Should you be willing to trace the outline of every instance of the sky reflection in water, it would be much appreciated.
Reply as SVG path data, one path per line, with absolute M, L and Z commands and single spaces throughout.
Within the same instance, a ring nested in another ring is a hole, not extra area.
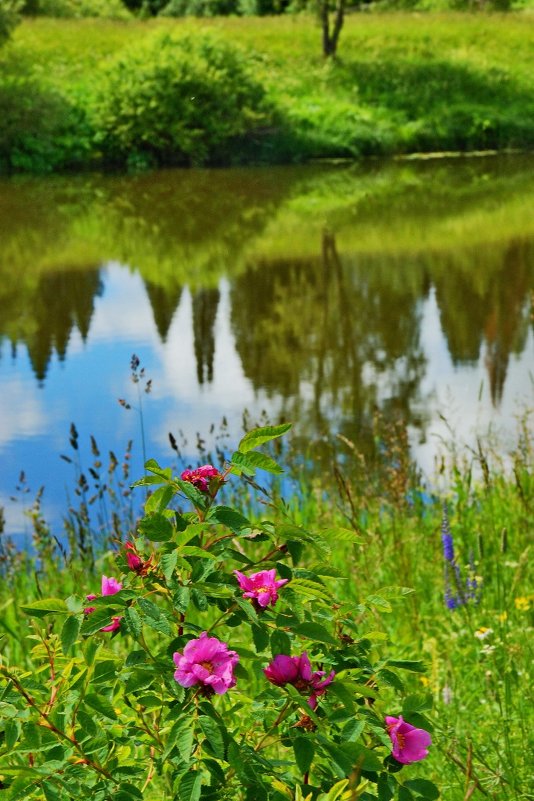
M 120 407 L 118 397 L 137 403 L 128 365 L 133 352 L 139 356 L 154 389 L 143 399 L 148 454 L 167 464 L 174 460 L 167 433 L 186 439 L 185 456 L 197 459 L 195 442 L 226 416 L 232 436 L 223 444 L 230 453 L 239 436 L 243 408 L 256 420 L 265 409 L 271 418 L 294 420 L 298 433 L 310 436 L 340 430 L 367 453 L 372 446 L 371 422 L 374 408 L 407 421 L 413 453 L 430 478 L 439 441 L 452 428 L 459 441 L 474 443 L 474 430 L 485 431 L 490 423 L 510 435 L 515 431 L 514 414 L 532 402 L 534 343 L 530 308 L 534 276 L 533 167 L 533 159 L 496 159 L 428 164 L 377 165 L 349 170 L 305 169 L 167 173 L 130 178 L 96 178 L 6 182 L 0 185 L 0 504 L 5 506 L 7 533 L 20 535 L 26 528 L 22 498 L 12 502 L 21 469 L 31 490 L 24 502 L 44 483 L 44 516 L 58 526 L 73 482 L 72 467 L 59 457 L 69 452 L 69 425 L 74 422 L 79 432 L 85 470 L 91 462 L 89 436 L 94 434 L 104 454 L 111 448 L 120 458 L 130 437 L 134 440 L 132 477 L 142 474 L 139 416 Z

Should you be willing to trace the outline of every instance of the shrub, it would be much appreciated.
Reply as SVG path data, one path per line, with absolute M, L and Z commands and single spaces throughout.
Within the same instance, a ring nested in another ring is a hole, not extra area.
M 18 13 L 21 7 L 21 0 L 2 0 L 0 7 L 0 46 L 8 39 L 12 31 L 19 21 L 19 17 Z
M 121 0 L 26 0 L 23 10 L 24 14 L 63 18 L 74 18 L 97 17 L 118 19 L 130 17 Z
M 2 122 L 0 129 L 0 171 L 22 171 L 49 172 L 71 166 L 76 166 L 86 160 L 91 141 L 85 116 L 78 105 L 21 68 L 16 72 L 6 69 L 0 79 L 0 118 Z
M 151 489 L 135 537 L 121 546 L 113 569 L 121 578 L 103 575 L 97 586 L 93 575 L 79 594 L 21 603 L 17 609 L 31 620 L 31 653 L 17 666 L 10 653 L 0 656 L 0 676 L 3 683 L 0 757 L 3 785 L 10 799 L 69 801 L 86 797 L 96 801 L 252 801 L 382 799 L 436 800 L 440 792 L 430 780 L 412 777 L 412 764 L 426 759 L 430 745 L 432 694 L 406 694 L 401 673 L 426 671 L 420 660 L 392 658 L 385 633 L 377 630 L 382 611 L 392 611 L 391 600 L 400 600 L 411 591 L 394 585 L 359 600 L 339 600 L 337 580 L 346 576 L 329 561 L 334 543 L 360 544 L 358 536 L 349 528 L 312 532 L 293 522 L 273 497 L 257 523 L 218 501 L 225 484 L 243 475 L 254 477 L 258 469 L 277 475 L 283 471 L 271 456 L 257 449 L 288 431 L 289 423 L 248 431 L 222 472 L 208 464 L 176 475 L 149 459 L 146 476 L 133 486 Z M 311 562 L 301 565 L 305 551 Z
M 179 17 L 187 16 L 206 17 L 234 14 L 238 12 L 238 4 L 237 0 L 170 0 L 161 12 L 160 16 Z
M 167 35 L 154 38 L 143 47 L 130 50 L 118 58 L 103 75 L 92 109 L 97 138 L 105 159 L 114 163 L 144 165 L 221 163 L 232 159 L 231 151 L 240 137 L 248 137 L 267 123 L 271 117 L 263 86 L 253 77 L 242 52 L 212 35 L 198 33 L 174 39 Z

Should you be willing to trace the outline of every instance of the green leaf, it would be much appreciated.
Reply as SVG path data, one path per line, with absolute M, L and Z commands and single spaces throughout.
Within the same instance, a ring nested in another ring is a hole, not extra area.
M 77 616 L 72 616 L 67 617 L 62 627 L 61 634 L 61 645 L 63 653 L 66 655 L 76 641 L 80 631 L 80 620 Z
M 384 598 L 378 595 L 373 594 L 366 597 L 366 602 L 367 604 L 375 607 L 381 611 L 386 612 L 391 612 L 392 608 L 391 604 Z
M 192 502 L 195 507 L 203 509 L 206 507 L 208 496 L 197 489 L 194 485 L 189 482 L 184 481 L 180 479 L 175 479 L 175 483 L 186 497 Z
M 439 790 L 433 782 L 422 778 L 420 779 L 415 779 L 409 780 L 404 783 L 407 788 L 418 795 L 423 797 L 424 801 L 434 801 L 439 798 L 440 794 Z
M 281 630 L 277 629 L 271 634 L 270 644 L 271 642 L 271 651 L 273 658 L 279 654 L 289 655 L 291 652 L 291 640 L 287 633 Z
M 151 459 L 146 462 L 144 466 L 146 470 L 167 481 L 171 480 L 172 476 L 171 468 L 161 468 L 155 459 Z
M 94 693 L 88 693 L 84 699 L 86 704 L 99 713 L 112 720 L 117 720 L 117 715 L 110 701 L 104 696 Z
M 251 522 L 241 514 L 230 507 L 222 506 L 215 506 L 210 512 L 208 520 L 214 520 L 228 527 L 237 534 L 239 534 L 243 528 L 251 528 Z
M 126 607 L 124 614 L 124 620 L 128 631 L 136 640 L 140 637 L 142 629 L 142 624 L 141 619 L 137 611 L 132 607 Z
M 293 631 L 296 634 L 316 641 L 333 645 L 338 645 L 338 642 L 321 624 L 310 621 L 306 621 L 294 627 Z
M 139 532 L 150 541 L 163 542 L 171 540 L 174 530 L 168 519 L 161 513 L 157 512 L 144 517 L 139 524 Z
M 177 720 L 172 727 L 167 738 L 167 746 L 163 756 L 165 761 L 173 748 L 176 747 L 183 761 L 187 764 L 190 762 L 194 739 L 193 718 L 189 715 L 188 717 Z
M 296 593 L 310 599 L 319 599 L 329 602 L 333 599 L 324 586 L 308 579 L 295 578 L 286 586 Z
M 179 552 L 181 555 L 198 557 L 204 559 L 214 560 L 218 560 L 220 558 L 206 550 L 197 546 L 191 546 L 187 545 L 180 548 Z
M 407 787 L 403 786 L 399 786 L 398 793 L 398 801 L 413 801 L 413 796 Z
M 300 737 L 296 737 L 293 743 L 293 748 L 295 756 L 295 760 L 299 769 L 302 774 L 306 774 L 309 770 L 312 763 L 315 752 L 315 749 L 312 742 L 307 738 L 302 736 Z
M 7 719 L 5 726 L 5 743 L 7 747 L 8 752 L 14 747 L 18 740 L 21 732 L 21 725 L 18 720 Z
M 174 593 L 173 597 L 173 601 L 177 611 L 183 614 L 186 612 L 190 602 L 190 591 L 189 587 L 180 586 Z
M 407 696 L 403 701 L 402 714 L 405 716 L 415 712 L 423 712 L 431 710 L 433 706 L 433 700 L 431 692 L 424 694 L 415 694 Z
M 177 564 L 178 556 L 177 550 L 170 553 L 163 553 L 160 559 L 160 564 L 163 573 L 167 582 L 169 582 L 171 579 Z
M 43 617 L 48 614 L 64 614 L 68 613 L 68 607 L 63 599 L 55 598 L 50 598 L 48 599 L 42 599 L 29 604 L 20 605 L 20 609 L 30 616 Z
M 110 624 L 114 614 L 113 610 L 106 608 L 100 608 L 87 615 L 81 626 L 80 632 L 83 636 L 87 636 L 96 633 L 102 628 Z
M 247 453 L 259 446 L 276 438 L 281 436 L 291 428 L 291 423 L 287 423 L 276 426 L 267 426 L 254 429 L 249 432 L 243 437 L 238 446 L 238 451 L 242 453 Z
M 224 759 L 225 753 L 223 737 L 220 729 L 217 723 L 209 717 L 205 716 L 200 716 L 198 719 L 198 723 L 209 744 L 214 756 L 219 759 Z
M 145 504 L 145 514 L 157 513 L 161 513 L 165 510 L 175 494 L 174 488 L 170 485 L 165 485 L 156 490 L 147 500 Z
M 254 643 L 255 648 L 258 653 L 264 651 L 268 647 L 269 643 L 269 634 L 267 629 L 262 625 L 257 623 L 253 623 L 251 627 L 252 635 Z
M 426 665 L 422 661 L 408 660 L 388 660 L 388 664 L 389 666 L 408 671 L 419 673 L 425 673 L 427 670 Z
M 183 776 L 180 782 L 178 794 L 178 801 L 199 801 L 201 790 L 201 775 L 199 772 L 191 771 Z
M 285 471 L 269 456 L 259 452 L 242 453 L 236 450 L 231 458 L 231 463 L 239 468 L 243 472 L 250 476 L 254 476 L 257 469 L 261 469 L 272 474 L 281 474 Z

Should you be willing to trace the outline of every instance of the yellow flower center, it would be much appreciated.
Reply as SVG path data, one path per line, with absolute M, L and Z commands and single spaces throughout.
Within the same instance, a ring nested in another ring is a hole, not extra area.
M 209 661 L 201 661 L 203 662 L 198 663 L 210 673 L 214 672 L 213 671 L 213 664 Z

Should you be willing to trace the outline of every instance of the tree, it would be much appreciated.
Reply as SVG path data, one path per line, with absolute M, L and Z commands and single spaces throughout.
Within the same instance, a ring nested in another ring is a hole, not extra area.
M 22 0 L 3 0 L 0 4 L 0 47 L 8 39 L 12 31 L 20 20 L 18 13 L 22 5 Z
M 346 0 L 317 0 L 318 12 L 322 30 L 322 42 L 323 54 L 325 58 L 331 57 L 335 57 L 339 38 L 344 21 L 344 16 L 346 4 Z

